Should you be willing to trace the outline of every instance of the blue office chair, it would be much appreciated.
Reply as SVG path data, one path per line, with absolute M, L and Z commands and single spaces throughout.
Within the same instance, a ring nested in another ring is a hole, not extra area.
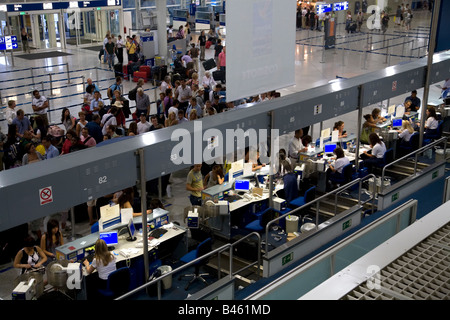
M 189 252 L 179 259 L 181 262 L 188 263 L 210 252 L 212 248 L 212 238 L 208 238 L 203 241 L 193 250 Z M 189 287 L 194 281 L 199 280 L 206 284 L 208 284 L 206 280 L 203 277 L 210 275 L 206 273 L 200 274 L 200 267 L 204 265 L 208 262 L 209 258 L 208 257 L 198 261 L 195 265 L 195 273 L 191 274 L 181 275 L 179 278 L 180 281 L 182 277 L 191 277 L 191 279 L 186 286 L 184 290 L 188 290 Z
M 387 149 L 383 157 L 383 161 L 378 164 L 377 166 L 378 168 L 382 168 L 393 161 L 394 159 L 394 151 L 391 147 L 390 149 Z
M 307 190 L 304 195 L 297 198 L 290 202 L 290 204 L 291 206 L 300 207 L 309 202 L 315 199 L 315 192 L 316 188 L 317 187 L 313 186 Z
M 95 233 L 99 231 L 99 225 L 98 221 L 94 223 L 91 227 L 91 233 Z
M 350 182 L 353 178 L 354 168 L 352 163 L 350 163 L 345 166 L 344 167 L 341 174 L 336 174 L 330 175 L 330 179 L 333 184 L 338 185 L 344 185 Z
M 130 270 L 126 267 L 122 267 L 111 273 L 108 277 L 107 284 L 105 289 L 99 289 L 98 291 L 101 296 L 107 299 L 113 299 L 118 297 L 126 293 L 130 290 L 130 281 L 131 283 L 130 274 Z
M 419 141 L 419 136 L 420 136 L 419 132 L 414 132 L 411 136 L 409 141 L 405 142 L 401 142 L 398 147 L 399 154 L 398 157 L 399 158 L 408 154 L 418 149 Z
M 273 219 L 273 213 L 272 208 L 268 208 L 263 211 L 263 212 L 256 214 L 256 219 L 246 225 L 244 228 L 251 231 L 261 232 L 265 230 L 267 223 Z
M 424 135 L 424 145 L 426 145 L 432 142 L 432 140 L 436 140 L 441 138 L 442 137 L 443 121 L 444 120 L 440 120 L 438 123 L 438 128 L 431 133 L 429 132 L 425 132 Z

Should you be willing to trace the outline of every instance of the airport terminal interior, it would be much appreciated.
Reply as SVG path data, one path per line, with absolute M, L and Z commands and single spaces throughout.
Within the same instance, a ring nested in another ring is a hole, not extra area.
M 387 257 L 370 257 L 372 250 L 414 227 L 420 228 L 397 246 L 391 241 L 387 251 L 401 255 L 406 251 L 414 255 L 418 241 L 437 231 L 450 210 L 445 210 L 449 170 L 446 133 L 450 132 L 447 101 L 443 96 L 447 82 L 445 78 L 425 86 L 418 84 L 409 85 L 412 90 L 378 101 L 372 98 L 369 103 L 334 117 L 280 133 L 277 145 L 286 152 L 280 163 L 290 166 L 289 172 L 279 171 L 270 176 L 269 162 L 276 158 L 262 154 L 256 169 L 243 158 L 220 165 L 219 184 L 209 183 L 216 170 L 213 165 L 204 163 L 198 168 L 187 166 L 146 182 L 144 187 L 138 183 L 114 190 L 95 199 L 86 199 L 66 209 L 47 213 L 1 231 L 0 299 L 87 300 L 101 297 L 138 300 L 229 299 L 242 300 L 351 299 L 448 299 L 450 295 L 448 252 L 449 228 L 447 219 L 441 236 L 425 249 L 407 274 L 406 263 L 399 263 L 403 271 L 395 271 Z M 101 37 L 88 33 L 101 9 L 83 15 L 84 30 L 60 32 L 59 16 L 41 12 L 8 16 L 8 25 L 2 20 L 2 37 L 17 35 L 18 48 L 0 51 L 0 128 L 5 138 L 9 130 L 6 110 L 10 99 L 31 118 L 34 114 L 32 102 L 35 89 L 51 102 L 47 111 L 48 133 L 61 153 L 56 160 L 42 159 L 38 164 L 24 162 L 8 167 L 5 160 L 0 175 L 0 190 L 6 190 L 13 172 L 40 166 L 47 161 L 55 164 L 55 170 L 62 170 L 67 164 L 86 160 L 71 153 L 88 154 L 95 158 L 123 152 L 142 136 L 153 136 L 153 132 L 128 136 L 130 125 L 143 119 L 130 95 L 140 78 L 145 80 L 141 87 L 150 100 L 150 116 L 158 112 L 163 75 L 171 76 L 171 80 L 184 79 L 192 86 L 192 74 L 177 65 L 192 42 L 198 46 L 200 34 L 193 23 L 189 39 L 176 40 L 178 45 L 168 44 L 168 57 L 145 57 L 141 68 L 128 68 L 131 57 L 124 51 L 122 65 L 118 68 L 105 62 L 101 52 L 106 30 L 125 39 L 141 31 L 134 29 L 121 32 L 134 11 L 126 8 L 132 1 L 123 1 L 120 9 L 108 11 Z M 295 45 L 295 85 L 274 90 L 275 94 L 262 93 L 234 103 L 232 111 L 229 104 L 218 103 L 229 117 L 238 117 L 230 112 L 249 117 L 249 112 L 265 106 L 292 103 L 285 98 L 318 94 L 317 88 L 336 85 L 340 89 L 356 78 L 367 82 L 371 75 L 387 68 L 407 68 L 416 63 L 427 63 L 432 17 L 427 1 L 389 1 L 390 19 L 386 28 L 368 28 L 367 15 L 360 28 L 356 24 L 355 4 L 377 1 L 347 1 L 356 29 L 351 31 L 346 25 L 344 12 L 336 13 L 335 42 L 329 50 L 324 47 L 324 26 L 318 30 L 305 20 L 297 21 Z M 107 90 L 115 84 L 117 75 L 121 81 L 118 91 L 129 105 L 111 108 L 125 111 L 124 125 L 102 142 L 88 150 L 68 149 L 62 114 L 66 109 L 78 120 L 90 78 L 96 85 L 106 106 L 114 107 Z M 32 236 L 37 246 L 42 247 L 40 236 L 47 231 L 47 221 L 57 220 L 64 245 L 56 246 L 54 257 L 47 258 L 46 267 L 24 273 L 14 264 L 27 236 Z M 217 66 L 205 68 L 204 62 L 214 60 L 217 37 L 227 46 L 226 28 L 214 19 L 227 13 L 212 6 L 226 1 L 198 1 L 213 15 L 213 32 L 220 32 L 194 68 L 201 86 L 205 74 L 219 75 Z M 93 262 L 98 236 L 104 236 L 117 265 L 116 286 L 107 280 L 103 281 L 82 262 Z M 380 266 L 387 280 L 378 291 L 364 284 L 368 273 L 361 277 L 359 289 L 344 281 L 350 274 L 335 278 L 365 258 Z M 438 135 L 420 137 L 422 118 L 425 97 L 439 124 Z M 189 1 L 168 1 L 167 26 L 176 25 L 176 11 L 189 12 Z M 413 9 L 410 25 L 396 17 L 396 7 L 403 2 Z M 163 115 L 159 121 L 160 139 L 170 140 L 171 120 Z M 186 186 L 204 178 L 204 191 L 196 194 L 202 201 L 196 203 Z M 385 146 L 380 162 L 373 164 L 365 154 L 377 146 Z M 335 156 L 348 158 L 348 170 L 334 174 Z M 412 95 L 422 100 L 421 107 L 410 111 L 405 103 Z M 140 19 L 154 27 L 155 16 L 145 7 Z M 401 144 L 400 132 L 409 131 L 405 123 L 412 124 L 411 142 Z M 47 154 L 40 137 L 30 136 L 38 153 Z M 24 24 L 32 37 L 25 48 L 19 31 Z M 206 122 L 222 115 L 205 111 L 201 119 L 184 120 Z M 294 157 L 290 155 L 292 141 L 307 147 Z M 146 162 L 161 161 L 156 147 L 146 158 Z M 142 205 L 147 208 L 147 231 L 142 229 Z M 219 99 L 225 98 L 227 81 L 216 80 L 221 86 Z M 379 108 L 380 123 L 365 117 Z M 349 289 L 333 295 L 326 285 Z M 288 175 L 293 179 L 295 194 L 286 188 Z M 437 263 L 422 272 L 420 261 Z M 131 193 L 127 208 L 118 198 Z M 45 190 L 40 191 L 41 203 L 48 200 Z M 440 217 L 419 226 L 421 219 L 432 219 L 436 214 Z M 366 127 L 379 140 L 368 134 L 362 142 Z M 2 216 L 15 214 L 0 208 Z M 147 245 L 142 240 L 143 234 L 150 236 Z M 311 5 L 298 0 L 299 8 Z M 5 33 L 9 25 L 15 30 L 10 34 Z M 147 117 L 147 126 L 153 125 L 151 117 Z M 70 177 L 64 174 L 67 185 L 71 184 Z M 344 130 L 333 130 L 338 123 Z M 47 190 L 57 196 L 59 190 Z M 141 253 L 149 249 L 148 257 Z

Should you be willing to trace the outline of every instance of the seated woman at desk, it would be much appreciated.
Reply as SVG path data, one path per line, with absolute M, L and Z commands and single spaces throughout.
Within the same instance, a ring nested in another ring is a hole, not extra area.
M 95 244 L 95 253 L 91 265 L 87 259 L 84 260 L 83 263 L 86 268 L 87 273 L 90 274 L 96 269 L 100 280 L 99 283 L 99 288 L 106 288 L 106 285 L 109 274 L 110 274 L 116 270 L 116 259 L 114 255 L 109 251 L 107 246 L 104 240 L 98 239 Z
M 132 203 L 133 205 L 134 201 L 134 191 L 132 187 L 123 190 L 118 198 L 113 200 L 119 204 L 120 209 L 129 208 L 133 209 Z M 133 217 L 142 216 L 142 213 L 137 213 L 133 211 Z M 151 209 L 147 210 L 147 214 L 153 213 Z
M 290 163 L 286 160 L 282 160 L 281 165 L 286 173 L 283 175 L 284 193 L 284 199 L 289 203 L 293 200 L 297 198 L 299 195 L 297 178 Z
M 215 164 L 210 172 L 205 176 L 204 181 L 204 185 L 208 188 L 218 184 L 221 185 L 224 181 L 224 175 L 222 165 L 218 164 Z
M 47 258 L 45 254 L 41 248 L 35 245 L 35 241 L 33 237 L 29 236 L 24 241 L 24 247 L 16 255 L 14 261 L 14 267 L 22 269 L 21 273 L 23 274 L 28 271 L 35 269 L 39 269 L 47 260 Z
M 349 159 L 346 157 L 343 149 L 339 147 L 337 147 L 333 152 L 336 156 L 334 162 L 329 165 L 329 169 L 327 171 L 327 181 L 330 181 L 334 186 L 336 179 L 336 178 L 340 178 L 342 176 L 343 172 L 343 168 L 350 163 Z
M 399 140 L 398 140 L 400 144 L 406 143 L 410 141 L 411 136 L 414 132 L 414 129 L 411 124 L 409 120 L 403 120 L 401 129 L 396 131 L 400 134 L 398 136 Z
M 363 124 L 361 133 L 360 142 L 365 144 L 369 144 L 369 135 L 374 132 L 377 127 L 376 123 L 373 118 L 372 114 L 368 114 L 364 115 L 365 122 Z
M 371 133 L 369 136 L 370 147 L 373 149 L 369 152 L 365 151 L 361 154 L 361 158 L 363 161 L 363 167 L 367 167 L 371 173 L 373 167 L 383 163 L 383 158 L 386 151 L 386 147 L 379 137 L 377 133 Z
M 387 119 L 383 117 L 381 117 L 381 110 L 378 108 L 376 108 L 372 110 L 372 117 L 374 122 L 377 123 L 381 123 L 387 121 Z
M 437 134 L 437 130 L 439 123 L 437 119 L 436 111 L 434 107 L 432 106 L 428 106 L 426 112 L 426 121 L 424 125 L 425 127 L 424 138 L 426 138 L 431 135 L 435 135 Z
M 260 159 L 260 155 L 259 151 L 256 151 L 256 159 L 250 159 L 250 155 L 251 151 L 249 147 L 246 147 L 245 152 L 245 163 L 247 163 L 251 162 L 252 164 L 252 171 L 256 171 L 266 166 L 264 165 L 266 164 L 261 163 Z
M 347 133 L 346 132 L 344 129 L 344 122 L 342 121 L 338 121 L 334 123 L 333 131 L 337 131 L 336 130 L 339 132 L 338 137 L 339 139 L 347 137 Z

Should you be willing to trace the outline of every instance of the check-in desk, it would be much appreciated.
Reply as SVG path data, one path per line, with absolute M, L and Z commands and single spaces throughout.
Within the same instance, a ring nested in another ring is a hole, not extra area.
M 127 241 L 128 231 L 125 224 L 118 224 L 103 231 L 119 230 L 119 242 L 111 252 L 115 255 L 117 268 L 126 267 L 130 268 L 131 280 L 130 285 L 132 289 L 137 287 L 145 283 L 145 272 L 143 250 L 142 233 L 136 232 L 136 241 Z M 148 245 L 149 265 L 158 259 L 171 254 L 180 245 L 182 238 L 187 236 L 186 228 L 170 223 L 166 223 L 159 227 L 168 230 L 160 238 L 149 241 Z M 70 261 L 77 261 L 82 263 L 84 259 L 93 254 L 92 248 L 99 237 L 100 232 L 96 232 L 68 243 L 56 248 L 57 255 L 57 259 L 66 259 Z M 85 288 L 85 295 L 88 299 L 95 293 L 97 277 L 96 270 L 93 274 L 88 275 L 83 265 L 83 282 L 82 287 Z M 153 217 L 149 217 L 148 221 L 153 222 L 155 218 L 161 218 L 161 212 Z M 142 217 L 135 217 L 133 220 L 137 226 Z
M 229 209 L 212 217 L 208 217 L 205 224 L 217 235 L 228 240 L 232 238 L 232 228 L 244 228 L 244 226 L 254 220 L 254 214 L 262 211 L 269 207 L 269 189 L 266 188 L 266 184 L 260 183 L 260 188 L 255 189 L 255 183 L 251 181 L 251 191 L 246 194 L 236 194 L 232 188 L 232 184 L 226 182 L 221 185 L 217 185 L 209 188 L 202 191 L 203 204 L 208 205 L 206 200 L 211 200 L 214 202 L 227 203 Z M 268 175 L 268 167 L 252 173 L 252 175 L 243 176 L 239 176 L 238 179 L 246 179 L 260 175 Z M 282 184 L 275 184 L 274 189 L 274 194 L 279 190 L 284 188 Z M 258 189 L 258 193 L 254 192 Z

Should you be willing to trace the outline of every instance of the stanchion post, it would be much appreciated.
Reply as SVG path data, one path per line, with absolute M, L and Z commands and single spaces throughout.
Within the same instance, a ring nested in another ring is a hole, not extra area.
M 322 57 L 320 63 L 325 63 L 325 48 L 326 44 L 325 37 L 324 38 L 322 50 Z
M 386 57 L 385 62 L 387 65 L 388 61 L 389 49 L 389 38 L 387 41 L 386 52 Z
M 66 83 L 70 84 L 70 76 L 69 65 L 70 64 L 66 63 L 67 74 L 68 82 Z
M 49 77 L 50 89 L 50 96 L 54 96 L 53 89 L 52 79 L 53 75 L 52 73 L 49 73 Z
M 82 78 L 83 92 L 84 94 L 86 91 L 86 85 L 85 76 L 83 75 L 80 77 Z
M 97 86 L 100 88 L 101 87 L 99 79 L 98 71 L 98 67 L 95 67 L 96 76 L 96 80 Z
M 34 69 L 32 66 L 30 69 L 32 79 L 33 87 L 35 86 L 34 73 L 33 69 L 34 71 Z

